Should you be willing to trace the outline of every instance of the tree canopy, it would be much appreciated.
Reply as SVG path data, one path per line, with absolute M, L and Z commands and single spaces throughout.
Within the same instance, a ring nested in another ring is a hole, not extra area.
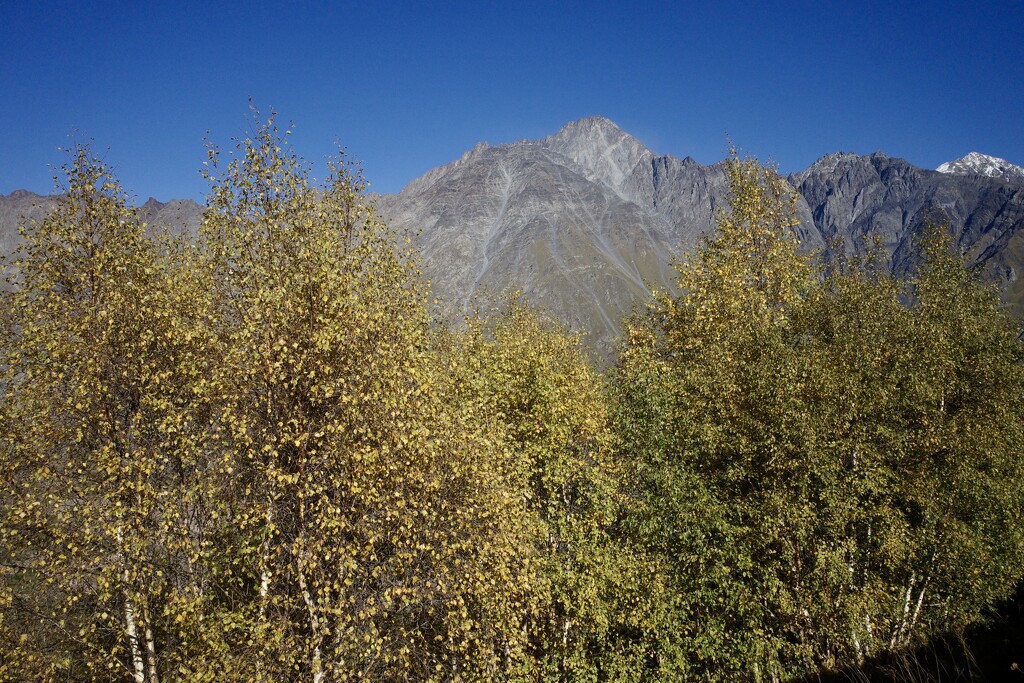
M 629 321 L 614 371 L 599 373 L 576 337 L 517 297 L 475 312 L 453 330 L 434 321 L 411 242 L 378 220 L 358 170 L 339 158 L 319 185 L 271 116 L 227 151 L 210 144 L 205 170 L 210 189 L 199 234 L 171 238 L 144 225 L 109 168 L 85 147 L 72 149 L 55 209 L 44 221 L 26 226 L 0 311 L 0 679 L 54 681 L 527 680 L 531 681 L 782 680 L 845 667 L 976 623 L 1024 577 L 1024 355 L 1019 326 L 964 266 L 940 226 L 920 236 L 920 268 L 907 279 L 893 278 L 877 257 L 828 261 L 799 249 L 792 188 L 773 170 L 733 155 L 726 164 L 733 200 L 716 229 L 678 268 L 678 295 L 662 293 Z
M 896 281 L 876 261 L 825 264 L 798 251 L 791 189 L 773 170 L 733 156 L 727 167 L 734 202 L 719 218 L 719 230 L 679 267 L 680 297 L 662 296 L 630 326 L 615 384 L 619 447 L 636 480 L 632 532 L 670 566 L 684 620 L 692 629 L 683 645 L 691 674 L 721 678 L 780 679 L 847 664 L 977 621 L 994 601 L 1009 594 L 1023 571 L 1019 511 L 1024 500 L 1021 420 L 1024 394 L 1019 327 L 1001 311 L 996 293 L 969 274 L 938 227 L 921 237 L 922 266 L 910 281 Z

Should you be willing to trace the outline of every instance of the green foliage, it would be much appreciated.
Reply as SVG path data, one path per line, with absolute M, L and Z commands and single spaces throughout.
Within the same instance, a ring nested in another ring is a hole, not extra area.
M 1024 498 L 1021 426 L 1024 377 L 1015 325 L 1000 312 L 995 294 L 974 281 L 937 232 L 923 238 L 924 266 L 912 283 L 896 282 L 871 262 L 817 268 L 797 250 L 792 194 L 775 172 L 733 157 L 727 169 L 734 198 L 731 210 L 720 217 L 718 231 L 680 269 L 680 298 L 663 297 L 629 329 L 616 380 L 616 424 L 624 457 L 634 468 L 636 504 L 630 518 L 632 532 L 670 565 L 684 636 L 676 645 L 691 674 L 728 679 L 782 678 L 846 664 L 979 619 L 994 600 L 1006 595 L 1023 571 L 1018 511 Z
M 357 170 L 339 160 L 319 186 L 270 118 L 226 154 L 211 145 L 205 171 L 211 187 L 199 237 L 151 236 L 106 166 L 83 148 L 72 151 L 55 211 L 26 230 L 0 313 L 0 679 L 53 681 L 376 680 L 777 680 L 843 666 L 974 623 L 1024 575 L 1024 357 L 1018 326 L 1001 313 L 995 293 L 977 284 L 937 228 L 921 238 L 922 268 L 906 283 L 892 278 L 877 261 L 817 263 L 798 250 L 792 193 L 781 177 L 751 161 L 729 161 L 732 207 L 679 272 L 680 297 L 661 296 L 629 325 L 616 372 L 608 383 L 589 366 L 578 340 L 515 298 L 453 332 L 432 326 L 412 250 L 376 218 Z
M 611 448 L 612 435 L 600 379 L 588 364 L 578 340 L 517 298 L 510 298 L 501 309 L 471 316 L 464 331 L 452 340 L 450 352 L 463 369 L 461 398 L 489 423 L 486 427 L 503 445 L 508 464 L 508 485 L 526 505 L 538 567 L 534 586 L 536 609 L 526 624 L 531 678 L 542 680 L 637 680 L 645 665 L 649 647 L 633 635 L 653 620 L 662 609 L 649 598 L 650 563 L 627 543 L 615 538 L 615 527 L 623 502 L 618 489 L 621 472 Z

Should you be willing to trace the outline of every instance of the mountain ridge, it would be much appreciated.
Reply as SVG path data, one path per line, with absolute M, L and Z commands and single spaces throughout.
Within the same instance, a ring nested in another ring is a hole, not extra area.
M 475 298 L 517 289 L 608 356 L 620 336 L 622 320 L 650 297 L 651 288 L 672 291 L 675 280 L 674 261 L 684 258 L 715 225 L 716 212 L 730 200 L 724 162 L 704 165 L 689 157 L 659 155 L 605 117 L 593 116 L 570 122 L 548 137 L 496 145 L 480 142 L 449 163 L 427 171 L 396 194 L 370 195 L 382 216 L 396 228 L 413 236 L 435 295 L 448 304 L 443 313 L 454 321 L 472 307 Z M 926 169 L 880 152 L 865 155 L 839 151 L 824 155 L 803 170 L 786 176 L 797 194 L 798 235 L 805 250 L 827 253 L 837 245 L 848 254 L 861 252 L 875 239 L 881 243 L 892 271 L 903 274 L 913 266 L 913 240 L 928 219 L 949 223 L 959 249 L 993 282 L 998 283 L 1011 310 L 1024 313 L 1024 283 L 1019 276 L 1024 262 L 1024 185 L 976 173 L 949 173 Z M 38 221 L 54 198 L 17 190 L 0 198 L 0 250 L 9 252 L 16 242 L 19 211 Z M 152 225 L 194 230 L 201 219 L 201 207 L 189 200 L 158 201 L 152 198 L 139 207 L 141 217 Z
M 620 330 L 608 320 L 619 320 L 649 295 L 649 287 L 673 290 L 673 262 L 693 250 L 702 235 L 714 230 L 715 211 L 727 205 L 728 191 L 723 162 L 708 165 L 654 152 L 605 117 L 589 117 L 569 123 L 545 138 L 498 145 L 429 172 L 399 193 L 377 198 L 382 214 L 398 226 L 418 229 L 425 269 L 438 294 L 457 312 L 465 310 L 478 290 L 517 290 L 581 332 L 591 344 L 607 350 L 613 346 Z M 797 195 L 798 236 L 806 250 L 826 252 L 833 243 L 849 254 L 863 252 L 874 239 L 880 239 L 893 272 L 905 273 L 913 267 L 913 240 L 927 220 L 950 223 L 962 252 L 1002 288 L 1013 310 L 1024 311 L 1024 290 L 1018 277 L 1024 255 L 1024 196 L 999 179 L 940 173 L 879 152 L 863 155 L 840 151 L 822 156 L 804 170 L 787 176 Z M 554 253 L 551 230 L 567 239 L 575 253 Z M 461 192 L 474 197 L 470 202 L 450 201 Z M 489 207 L 486 219 L 470 207 Z M 457 276 L 465 269 L 475 272 L 472 279 Z M 495 184 L 496 174 L 509 181 L 508 185 Z M 561 164 L 560 174 L 550 167 Z

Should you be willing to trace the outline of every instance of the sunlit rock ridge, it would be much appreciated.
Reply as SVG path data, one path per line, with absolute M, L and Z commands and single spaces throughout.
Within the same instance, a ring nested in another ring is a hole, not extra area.
M 378 206 L 390 222 L 418 233 L 425 270 L 436 292 L 455 313 L 469 305 L 477 294 L 517 290 L 584 335 L 596 347 L 609 352 L 620 333 L 623 318 L 649 298 L 650 288 L 672 289 L 673 259 L 685 257 L 703 233 L 713 230 L 715 212 L 729 201 L 723 164 L 703 165 L 691 159 L 657 154 L 604 117 L 591 117 L 570 123 L 550 137 L 494 146 L 481 143 L 450 164 L 430 171 L 397 194 L 379 197 Z M 1018 276 L 1024 256 L 1024 187 L 983 175 L 951 175 L 923 169 L 880 153 L 865 155 L 839 153 L 826 155 L 804 171 L 788 177 L 798 194 L 799 236 L 806 250 L 824 252 L 826 244 L 838 243 L 845 252 L 861 251 L 877 237 L 891 258 L 890 266 L 899 273 L 910 268 L 913 238 L 928 219 L 950 223 L 966 256 L 1002 287 L 1010 303 L 1020 311 L 1024 295 Z
M 672 260 L 694 246 L 700 234 L 712 228 L 715 209 L 727 199 L 723 165 L 705 166 L 691 160 L 658 155 L 605 118 L 591 117 L 570 123 L 548 138 L 494 146 L 479 145 L 458 160 L 424 175 L 397 194 L 380 197 L 377 205 L 392 224 L 418 232 L 425 267 L 435 291 L 455 313 L 471 304 L 476 295 L 518 290 L 583 335 L 596 347 L 608 349 L 619 336 L 622 322 L 637 304 L 648 300 L 651 288 L 671 289 L 674 278 Z
M 608 356 L 621 333 L 623 320 L 637 306 L 649 300 L 651 288 L 671 289 L 676 275 L 671 265 L 695 246 L 701 234 L 714 229 L 715 212 L 729 202 L 723 163 L 709 165 L 656 153 L 604 117 L 591 117 L 570 123 L 549 137 L 493 146 L 481 142 L 453 162 L 429 171 L 398 193 L 374 198 L 383 216 L 396 227 L 414 233 L 435 295 L 446 303 L 443 311 L 457 320 L 478 295 L 492 296 L 516 289 L 582 335 L 587 342 Z M 893 270 L 901 273 L 913 266 L 912 241 L 927 220 L 949 223 L 958 247 L 986 278 L 999 285 L 1010 308 L 1024 314 L 1024 182 L 992 168 L 1007 168 L 1001 159 L 971 155 L 945 165 L 947 172 L 927 170 L 881 153 L 862 155 L 843 152 L 825 155 L 805 170 L 787 177 L 798 194 L 799 237 L 807 251 L 824 250 L 829 243 L 849 252 L 861 251 L 877 238 L 885 250 Z M 28 219 L 41 219 L 54 199 L 18 190 L 0 198 L 0 251 L 10 253 L 17 240 L 17 227 Z M 142 218 L 154 226 L 194 230 L 202 211 L 193 201 L 149 202 L 139 208 Z

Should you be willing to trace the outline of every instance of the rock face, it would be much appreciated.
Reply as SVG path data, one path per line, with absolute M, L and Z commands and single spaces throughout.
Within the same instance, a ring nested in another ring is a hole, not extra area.
M 1024 168 L 1011 163 L 1004 159 L 975 152 L 970 152 L 962 158 L 941 164 L 936 170 L 943 173 L 966 175 L 981 175 L 989 177 L 998 178 L 1011 182 L 1024 183 Z
M 53 206 L 53 198 L 34 194 L 25 190 L 17 190 L 8 195 L 0 194 L 0 254 L 11 254 L 20 241 L 19 227 L 34 221 L 41 221 Z
M 0 194 L 0 254 L 7 255 L 12 254 L 20 242 L 19 228 L 35 222 L 41 222 L 55 205 L 56 197 L 40 195 L 24 190 L 17 190 L 8 195 Z M 166 229 L 173 234 L 196 231 L 201 222 L 202 208 L 193 200 L 173 200 L 163 203 L 151 198 L 137 209 L 143 221 L 154 231 Z M 14 266 L 8 265 L 9 271 Z
M 810 207 L 815 228 L 826 241 L 839 237 L 846 252 L 861 251 L 877 237 L 888 254 L 893 272 L 904 273 L 911 267 L 912 241 L 927 221 L 948 224 L 956 236 L 956 243 L 969 262 L 978 266 L 986 279 L 999 284 L 1007 302 L 1015 313 L 1024 313 L 1024 285 L 1018 277 L 1024 260 L 1024 185 L 978 174 L 968 175 L 950 174 L 920 169 L 903 160 L 877 153 L 870 155 L 833 154 L 820 159 L 804 172 L 791 176 L 790 180 Z
M 413 182 L 398 195 L 379 197 L 377 206 L 393 225 L 419 231 L 418 240 L 427 274 L 437 295 L 449 303 L 451 313 L 457 314 L 480 292 L 498 293 L 516 288 L 598 342 L 616 338 L 621 320 L 634 302 L 645 298 L 648 282 L 661 286 L 671 281 L 666 224 L 616 191 L 651 154 L 641 144 L 600 121 L 582 121 L 595 144 L 588 145 L 581 137 L 555 136 L 546 140 L 489 147 L 480 144 L 460 159 Z M 584 166 L 557 149 L 578 155 L 590 165 Z
M 712 228 L 715 210 L 728 199 L 723 165 L 704 166 L 690 159 L 659 156 L 605 118 L 593 117 L 570 123 L 549 138 L 490 147 L 482 143 L 452 163 L 432 171 L 409 184 L 400 194 L 380 196 L 376 205 L 391 223 L 415 232 L 434 291 L 455 315 L 470 305 L 475 295 L 516 289 L 583 334 L 589 343 L 607 352 L 619 336 L 621 323 L 636 305 L 647 301 L 651 287 L 671 290 L 674 280 L 672 261 L 696 245 L 699 236 Z M 808 241 L 819 244 L 818 234 L 810 232 Z
M 548 138 L 496 146 L 480 143 L 455 161 L 426 173 L 395 195 L 375 196 L 378 209 L 394 226 L 412 233 L 422 253 L 423 267 L 447 313 L 457 319 L 478 296 L 517 290 L 584 335 L 586 341 L 607 356 L 620 335 L 623 318 L 650 298 L 650 288 L 673 289 L 673 259 L 683 258 L 714 225 L 715 212 L 729 201 L 723 165 L 658 155 L 605 118 L 591 117 L 570 123 Z M 880 153 L 862 156 L 840 152 L 822 157 L 806 170 L 788 177 L 798 194 L 798 234 L 806 250 L 827 252 L 826 245 L 838 244 L 846 252 L 861 252 L 876 238 L 882 243 L 894 271 L 901 273 L 912 267 L 912 240 L 928 219 L 950 224 L 961 250 L 990 280 L 999 284 L 1011 309 L 1024 314 L 1024 183 L 1007 176 L 1002 160 L 969 156 L 948 166 L 949 172 L 929 171 Z M 22 216 L 39 221 L 54 199 L 21 191 L 0 197 L 0 251 L 12 251 Z M 138 208 L 144 221 L 176 231 L 196 229 L 202 209 L 192 201 L 159 202 L 151 199 Z M 1005 171 L 995 178 L 987 174 L 997 166 Z
M 482 143 L 452 163 L 429 172 L 396 195 L 380 196 L 377 206 L 391 223 L 415 232 L 434 291 L 457 312 L 469 304 L 476 293 L 517 289 L 586 336 L 587 341 L 607 353 L 619 336 L 622 318 L 649 298 L 649 287 L 671 289 L 674 278 L 671 263 L 695 247 L 701 234 L 713 229 L 715 212 L 728 201 L 723 164 L 704 166 L 691 159 L 657 155 L 606 119 L 593 117 L 570 123 L 548 138 L 490 147 Z M 805 250 L 826 252 L 833 243 L 847 252 L 863 252 L 876 238 L 881 241 L 895 273 L 910 269 L 913 239 L 927 220 L 950 224 L 965 255 L 1003 289 L 1008 302 L 1017 312 L 1024 312 L 1024 287 L 1018 277 L 1024 257 L 1024 186 L 974 170 L 967 175 L 928 171 L 880 153 L 863 156 L 841 153 L 824 156 L 803 172 L 788 177 L 798 194 L 799 235 Z

